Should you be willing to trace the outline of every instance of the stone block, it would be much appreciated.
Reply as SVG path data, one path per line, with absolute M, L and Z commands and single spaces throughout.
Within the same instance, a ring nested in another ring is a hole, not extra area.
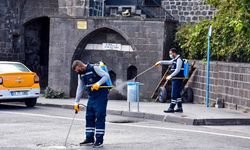
M 189 11 L 185 11 L 184 14 L 184 15 L 188 16 L 186 15 L 189 15 L 190 12 Z
M 75 16 L 84 16 L 85 14 L 84 13 L 84 9 L 82 8 L 75 8 L 74 13 L 75 11 Z
M 188 12 L 192 11 L 192 7 L 190 6 L 188 6 L 187 9 L 187 11 L 190 11 Z
M 181 2 L 182 6 L 187 6 L 189 4 L 186 2 L 182 2 L 182 4 Z
M 172 10 L 172 14 L 175 15 L 173 14 L 178 14 L 178 10 Z
M 66 1 L 68 0 L 58 0 L 58 2 L 59 8 L 64 7 L 62 8 L 66 7 Z
M 202 15 L 205 16 L 207 15 L 207 11 L 202 11 Z
M 168 1 L 163 1 L 163 5 L 166 6 L 170 4 L 170 2 Z
M 172 5 L 171 7 L 172 11 L 173 9 L 177 9 L 175 5 Z
M 176 2 L 175 1 L 171 1 L 170 4 L 170 5 L 176 5 Z M 171 6 L 171 7 L 172 7 L 173 6 Z

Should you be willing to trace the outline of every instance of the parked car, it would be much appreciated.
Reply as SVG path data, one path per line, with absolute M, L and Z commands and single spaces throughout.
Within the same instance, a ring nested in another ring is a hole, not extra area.
M 26 106 L 29 107 L 34 107 L 36 104 L 38 96 L 39 98 L 40 93 L 39 76 L 38 78 L 37 74 L 31 71 L 23 64 L 19 62 L 0 61 L 0 102 L 25 102 Z

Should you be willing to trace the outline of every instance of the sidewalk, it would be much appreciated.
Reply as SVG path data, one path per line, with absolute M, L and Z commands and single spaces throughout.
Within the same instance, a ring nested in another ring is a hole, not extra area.
M 250 125 L 250 113 L 244 113 L 237 111 L 227 109 L 207 108 L 203 105 L 197 104 L 183 104 L 184 112 L 182 113 L 173 113 L 169 114 L 163 113 L 163 110 L 167 108 L 170 104 L 166 103 L 144 102 L 140 102 L 140 112 L 137 112 L 137 103 L 132 103 L 130 113 L 128 110 L 128 103 L 124 100 L 125 101 L 117 100 L 109 100 L 108 105 L 108 114 L 114 115 L 118 115 L 132 117 L 142 118 L 160 121 L 179 123 L 190 125 Z M 40 97 L 37 102 L 37 105 L 42 106 L 60 107 L 65 108 L 73 109 L 74 99 L 45 99 L 44 97 Z M 80 103 L 86 105 L 87 101 L 86 99 L 82 99 Z

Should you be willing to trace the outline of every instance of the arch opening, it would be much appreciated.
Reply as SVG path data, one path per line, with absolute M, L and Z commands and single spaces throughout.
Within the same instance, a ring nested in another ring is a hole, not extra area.
M 109 28 L 103 27 L 105 28 L 100 28 L 90 33 L 82 39 L 82 40 L 77 47 L 72 59 L 72 63 L 75 60 L 80 60 L 84 62 L 85 63 L 96 63 L 100 61 L 103 61 L 107 66 L 110 71 L 110 75 L 113 85 L 116 85 L 116 80 L 121 80 L 125 81 L 126 79 L 126 74 L 125 77 L 122 70 L 126 70 L 129 62 L 135 63 L 135 55 L 133 52 L 133 46 L 129 44 L 130 42 L 125 39 L 121 34 L 114 30 Z M 71 70 L 70 91 L 70 96 L 73 97 L 75 96 L 77 85 L 77 74 L 72 71 Z
M 134 79 L 137 75 L 137 68 L 134 66 L 132 65 L 128 67 L 127 72 L 127 80 L 129 80 Z
M 32 70 L 32 71 L 37 73 L 40 79 L 40 84 L 41 90 L 44 90 L 48 85 L 48 72 L 49 52 L 49 37 L 50 23 L 50 19 L 47 17 L 39 17 L 41 18 L 36 18 L 29 21 L 24 24 L 24 41 L 25 65 Z

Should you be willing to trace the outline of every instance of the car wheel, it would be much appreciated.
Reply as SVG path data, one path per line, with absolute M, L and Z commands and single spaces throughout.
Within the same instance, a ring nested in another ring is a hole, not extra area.
M 26 99 L 25 101 L 25 105 L 28 107 L 34 107 L 36 105 L 37 99 L 38 98 L 33 98 L 31 99 Z

